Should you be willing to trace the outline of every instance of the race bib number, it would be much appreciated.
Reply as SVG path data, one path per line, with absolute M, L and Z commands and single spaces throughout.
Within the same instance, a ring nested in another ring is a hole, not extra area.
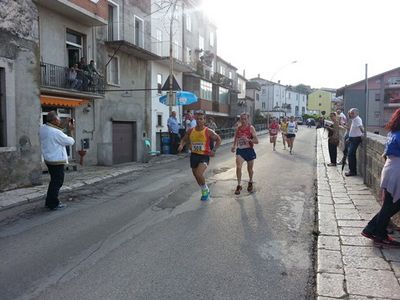
M 273 128 L 274 129 L 270 129 L 270 133 L 273 135 L 276 135 L 277 133 L 277 129 Z
M 294 134 L 295 132 L 295 127 L 293 126 L 289 126 L 288 129 L 288 133 L 290 134 Z
M 205 150 L 205 147 L 203 143 L 199 142 L 194 142 L 196 143 L 192 143 L 192 150 L 197 152 L 201 152 Z
M 249 146 L 249 144 L 247 138 L 243 137 L 241 138 L 239 138 L 238 143 L 238 147 L 241 148 L 245 148 Z

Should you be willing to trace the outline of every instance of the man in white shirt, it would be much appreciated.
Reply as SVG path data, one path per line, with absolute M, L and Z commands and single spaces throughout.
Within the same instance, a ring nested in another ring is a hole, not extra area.
M 195 118 L 193 116 L 190 111 L 187 111 L 187 113 L 185 119 L 185 124 L 186 132 L 195 127 L 196 127 L 197 123 Z
M 359 116 L 359 110 L 355 108 L 351 108 L 348 113 L 351 120 L 351 124 L 350 128 L 348 132 L 349 138 L 348 148 L 348 152 L 349 172 L 345 173 L 346 176 L 357 176 L 357 164 L 356 155 L 358 146 L 361 142 L 364 131 L 362 120 Z
M 58 198 L 59 191 L 63 184 L 64 180 L 64 165 L 68 163 L 68 158 L 65 146 L 72 146 L 75 142 L 73 138 L 63 133 L 61 126 L 61 120 L 55 111 L 50 111 L 47 115 L 47 123 L 41 126 L 40 131 L 40 140 L 42 149 L 42 153 L 51 178 L 48 188 L 45 206 L 51 210 L 55 210 L 64 208 L 67 206 L 60 202 Z M 73 120 L 68 121 L 68 128 L 71 133 L 74 129 Z
M 170 134 L 171 150 L 171 154 L 177 154 L 177 148 L 180 141 L 179 138 L 179 127 L 180 125 L 176 117 L 176 112 L 174 111 L 172 111 L 171 116 L 168 118 L 167 123 L 168 130 Z

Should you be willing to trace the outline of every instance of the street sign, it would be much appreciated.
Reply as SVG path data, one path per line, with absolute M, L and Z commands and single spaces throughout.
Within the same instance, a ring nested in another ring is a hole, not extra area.
M 172 91 L 180 91 L 182 90 L 174 76 L 172 75 L 173 84 L 172 85 Z M 169 79 L 170 81 L 170 76 L 168 76 L 168 77 L 161 89 L 163 91 L 170 91 L 170 84 Z

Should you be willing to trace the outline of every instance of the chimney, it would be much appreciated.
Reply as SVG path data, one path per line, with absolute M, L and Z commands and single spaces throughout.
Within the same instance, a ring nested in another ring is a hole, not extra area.
M 246 77 L 245 74 L 245 68 L 243 71 L 243 77 L 245 78 Z
M 260 74 L 258 74 L 258 78 L 260 78 Z

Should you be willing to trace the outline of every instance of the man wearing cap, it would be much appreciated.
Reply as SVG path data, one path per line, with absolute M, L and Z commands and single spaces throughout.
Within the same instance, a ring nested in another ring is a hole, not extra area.
M 203 111 L 196 111 L 195 114 L 196 122 L 196 126 L 187 131 L 178 148 L 178 152 L 182 151 L 185 145 L 189 144 L 191 152 L 190 161 L 190 165 L 194 176 L 201 189 L 201 201 L 207 201 L 209 198 L 210 192 L 205 179 L 204 174 L 210 161 L 210 157 L 213 157 L 221 143 L 221 137 L 212 130 L 205 126 L 205 115 Z M 215 141 L 214 147 L 211 151 L 210 144 L 211 140 Z

